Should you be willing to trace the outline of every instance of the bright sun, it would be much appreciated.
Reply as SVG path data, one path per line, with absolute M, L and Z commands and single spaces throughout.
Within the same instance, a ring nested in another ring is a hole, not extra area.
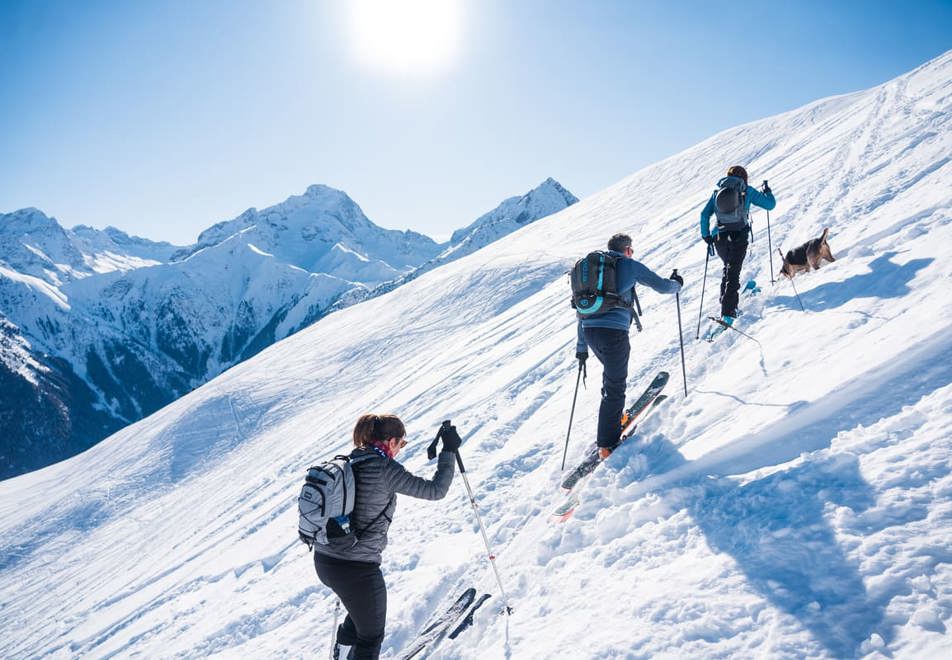
M 462 28 L 462 0 L 350 0 L 350 29 L 357 55 L 367 67 L 389 73 L 404 75 L 430 75 L 445 72 L 454 64 L 460 44 Z

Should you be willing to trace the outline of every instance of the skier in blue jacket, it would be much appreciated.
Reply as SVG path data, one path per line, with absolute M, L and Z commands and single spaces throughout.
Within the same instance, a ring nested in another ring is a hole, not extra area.
M 749 215 L 751 203 L 768 211 L 774 209 L 776 202 L 771 190 L 765 181 L 763 191 L 747 186 L 748 175 L 744 167 L 735 164 L 727 170 L 727 176 L 718 181 L 718 187 L 701 212 L 700 225 L 702 239 L 714 249 L 724 264 L 720 292 L 721 313 L 723 322 L 731 326 L 737 315 L 741 268 L 746 255 L 750 230 Z M 713 230 L 709 224 L 712 216 L 716 216 L 717 224 Z
M 616 264 L 617 293 L 626 306 L 617 306 L 602 312 L 578 320 L 576 355 L 582 366 L 587 359 L 589 346 L 603 366 L 602 397 L 599 412 L 597 442 L 601 459 L 607 458 L 619 442 L 621 430 L 620 423 L 624 409 L 629 357 L 630 353 L 629 330 L 635 313 L 633 309 L 634 287 L 636 283 L 645 284 L 659 293 L 674 294 L 680 291 L 683 281 L 679 275 L 672 274 L 671 279 L 664 279 L 633 258 L 632 238 L 625 234 L 616 234 L 608 242 L 608 253 L 618 258 Z

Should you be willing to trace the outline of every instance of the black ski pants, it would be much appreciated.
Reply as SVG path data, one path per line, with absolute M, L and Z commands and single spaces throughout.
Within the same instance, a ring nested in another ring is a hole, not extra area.
M 720 231 L 715 242 L 715 250 L 724 264 L 720 292 L 721 314 L 727 316 L 736 317 L 739 294 L 741 269 L 748 249 L 748 231 Z
M 628 365 L 630 353 L 629 331 L 607 328 L 587 328 L 584 329 L 585 340 L 592 352 L 603 366 L 602 396 L 599 411 L 597 438 L 597 446 L 602 447 L 614 448 L 620 440 L 621 428 L 621 418 L 624 411 Z
M 344 621 L 337 629 L 337 644 L 354 647 L 353 659 L 358 660 L 376 660 L 379 656 L 385 633 L 387 598 L 386 586 L 379 564 L 337 559 L 315 552 L 314 557 L 315 568 L 320 581 L 331 589 L 340 599 L 348 613 Z

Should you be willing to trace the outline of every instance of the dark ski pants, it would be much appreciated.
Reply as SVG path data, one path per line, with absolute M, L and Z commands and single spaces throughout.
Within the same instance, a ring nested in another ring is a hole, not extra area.
M 736 317 L 739 293 L 741 269 L 745 258 L 748 246 L 748 231 L 723 231 L 718 234 L 715 243 L 715 248 L 724 265 L 720 291 L 721 315 L 726 316 Z
M 592 352 L 603 366 L 602 396 L 599 411 L 597 441 L 599 447 L 614 448 L 620 440 L 621 428 L 620 421 L 624 411 L 627 375 L 630 352 L 629 336 L 628 331 L 608 328 L 584 328 L 585 339 Z
M 383 576 L 378 564 L 337 559 L 315 552 L 314 557 L 315 568 L 320 581 L 331 589 L 340 599 L 348 613 L 343 623 L 337 628 L 337 644 L 354 647 L 354 660 L 377 660 L 385 634 L 387 594 Z

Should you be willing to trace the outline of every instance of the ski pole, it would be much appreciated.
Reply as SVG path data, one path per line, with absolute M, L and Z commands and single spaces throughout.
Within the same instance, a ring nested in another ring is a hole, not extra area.
M 339 612 L 341 604 L 341 602 L 338 598 L 334 610 L 334 616 L 332 634 L 332 642 L 329 656 L 330 660 L 335 660 L 335 648 L 337 645 L 337 633 Z
M 795 293 L 795 295 L 801 308 L 801 311 L 805 312 L 805 308 L 800 297 L 793 281 L 793 276 L 788 277 L 788 278 Z M 782 258 L 783 255 L 781 251 L 778 247 L 778 252 Z
M 466 471 L 458 449 L 455 453 L 458 466 L 472 507 L 488 554 L 488 558 L 492 567 L 498 585 L 502 594 L 505 607 L 505 611 L 507 615 L 512 614 L 512 609 L 509 604 L 509 599 L 503 584 L 495 562 L 495 555 L 491 549 L 487 534 L 481 517 L 478 510 L 473 492 L 466 475 Z M 442 434 L 443 429 L 451 426 L 450 420 L 445 420 L 442 424 L 438 437 Z
M 580 360 L 576 385 L 571 409 L 570 416 L 563 455 L 561 470 L 564 470 L 572 423 L 574 416 L 574 411 L 576 406 L 577 396 L 579 390 L 579 386 L 585 367 L 585 363 Z
M 712 316 L 708 319 L 721 325 L 727 329 L 733 330 L 757 343 L 761 346 L 761 344 L 757 339 L 746 333 L 736 328 L 732 325 L 727 324 L 723 320 Z
M 706 280 L 708 269 L 709 260 L 712 250 L 712 245 L 707 245 L 707 254 L 705 262 L 704 275 L 702 282 L 702 292 L 699 311 L 699 316 L 696 336 L 696 340 L 698 340 L 700 336 L 700 332 L 703 309 L 703 303 L 706 286 Z
M 770 263 L 771 283 L 774 285 L 775 281 L 772 260 L 772 246 L 770 222 L 770 213 L 768 209 L 766 212 L 768 232 L 768 251 Z M 768 184 L 767 180 L 763 180 L 763 190 L 768 190 Z
M 684 349 L 682 324 L 681 319 L 679 290 L 676 294 L 677 312 L 680 348 L 681 353 L 682 369 L 685 398 L 688 394 L 686 379 L 686 373 Z M 677 269 L 674 269 L 672 273 L 672 278 L 678 275 Z

